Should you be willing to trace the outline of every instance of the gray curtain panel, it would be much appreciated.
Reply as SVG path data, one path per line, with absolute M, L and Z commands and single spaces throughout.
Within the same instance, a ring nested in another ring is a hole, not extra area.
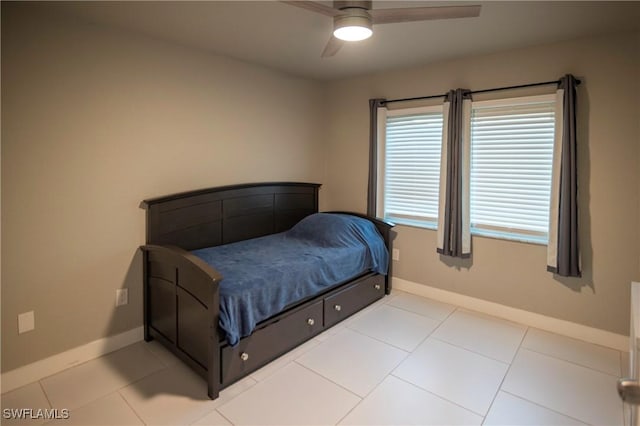
M 471 254 L 469 208 L 470 117 L 471 105 L 471 92 L 466 89 L 458 89 L 449 91 L 445 99 L 444 110 L 442 150 L 440 181 L 440 195 L 438 219 L 438 243 L 437 252 L 442 255 L 461 258 L 468 258 Z
M 377 171 L 378 162 L 378 108 L 384 107 L 385 99 L 379 98 L 369 100 L 370 116 L 369 156 L 368 194 L 367 199 L 367 216 L 376 217 L 377 201 L 377 180 L 378 170 Z
M 578 82 L 574 76 L 568 74 L 560 79 L 556 99 L 556 132 L 554 152 L 554 161 L 552 182 L 547 270 L 561 276 L 570 277 L 581 277 L 581 261 L 579 248 L 578 223 L 577 143 L 576 126 L 576 89 Z

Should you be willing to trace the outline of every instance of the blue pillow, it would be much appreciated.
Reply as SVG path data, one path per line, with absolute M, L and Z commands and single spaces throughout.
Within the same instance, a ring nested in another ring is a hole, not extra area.
M 372 222 L 364 218 L 346 214 L 324 213 L 316 213 L 306 217 L 299 222 L 286 233 L 288 237 L 305 240 L 317 246 L 324 247 L 360 247 L 365 246 L 373 263 L 371 269 L 381 274 L 386 274 L 389 260 L 389 255 L 383 239 L 378 230 Z
M 288 235 L 295 238 L 309 240 L 317 244 L 324 246 L 340 246 L 352 244 L 354 237 L 361 240 L 363 236 L 368 236 L 377 234 L 377 230 L 371 222 L 363 218 L 343 214 L 323 213 L 315 213 L 304 218 L 288 231 Z

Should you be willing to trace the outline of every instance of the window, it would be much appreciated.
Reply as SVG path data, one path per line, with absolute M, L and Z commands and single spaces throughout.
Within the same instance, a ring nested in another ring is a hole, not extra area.
M 442 138 L 442 106 L 435 106 L 387 111 L 384 129 L 381 133 L 383 145 L 379 151 L 382 163 L 378 169 L 383 175 L 377 180 L 384 185 L 379 190 L 378 199 L 383 201 L 378 207 L 379 214 L 398 223 L 435 228 L 437 222 L 441 142 Z
M 543 243 L 547 243 L 555 117 L 555 95 L 550 95 L 472 103 L 471 120 L 471 142 L 470 205 L 472 234 L 512 238 Z
M 547 244 L 555 118 L 555 94 L 498 100 L 473 102 L 471 115 L 470 202 L 471 230 L 472 234 Z M 443 117 L 441 106 L 390 110 L 380 117 L 379 141 L 378 214 L 397 223 L 435 229 L 437 225 Z

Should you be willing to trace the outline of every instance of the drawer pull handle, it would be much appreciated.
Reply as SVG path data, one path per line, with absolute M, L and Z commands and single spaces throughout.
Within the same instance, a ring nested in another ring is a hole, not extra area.
M 342 308 L 341 305 L 338 304 L 334 305 L 334 307 L 335 311 L 339 311 L 337 312 L 341 311 Z
M 245 352 L 241 353 L 240 357 L 242 361 L 247 361 L 249 358 L 249 354 Z
M 307 323 L 309 326 L 313 326 L 315 322 L 313 318 L 309 318 L 307 321 Z
M 374 287 L 375 290 L 380 290 L 381 288 L 380 284 L 375 284 Z

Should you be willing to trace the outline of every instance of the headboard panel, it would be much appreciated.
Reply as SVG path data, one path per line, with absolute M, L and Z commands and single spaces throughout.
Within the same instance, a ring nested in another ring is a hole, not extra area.
M 214 246 L 271 234 L 287 230 L 304 217 L 318 211 L 318 193 L 320 184 L 310 183 L 277 182 L 270 183 L 245 184 L 204 189 L 176 194 L 142 201 L 141 208 L 147 209 L 146 228 L 146 244 L 173 245 L 188 250 Z

